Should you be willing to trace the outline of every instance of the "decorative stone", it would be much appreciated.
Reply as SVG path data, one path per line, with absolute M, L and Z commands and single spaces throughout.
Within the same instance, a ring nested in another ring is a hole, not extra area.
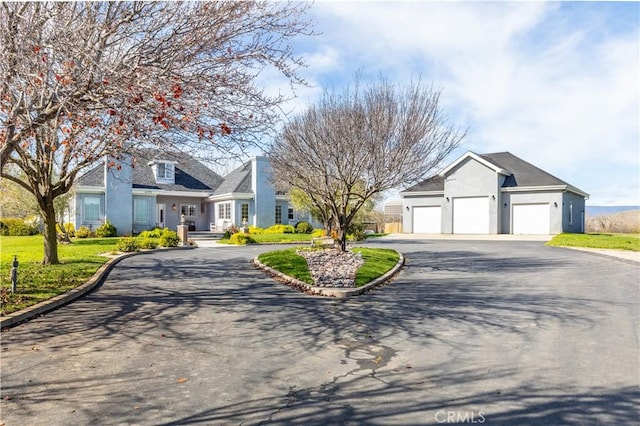
M 315 286 L 322 287 L 336 287 L 341 288 L 350 287 L 354 287 L 356 273 L 358 269 L 364 262 L 361 257 L 350 251 L 342 252 L 336 249 L 326 249 L 322 250 L 298 250 L 296 253 L 306 259 L 309 270 Z

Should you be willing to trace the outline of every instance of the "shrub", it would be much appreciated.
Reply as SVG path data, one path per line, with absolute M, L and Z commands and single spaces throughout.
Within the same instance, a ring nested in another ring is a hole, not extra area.
M 139 237 L 142 238 L 160 238 L 164 229 L 169 229 L 167 228 L 162 229 L 160 228 L 155 228 L 152 230 L 147 230 L 140 232 Z
M 71 223 L 64 223 L 64 228 L 69 237 L 74 237 L 75 235 L 75 228 L 73 224 Z M 63 234 L 64 233 L 62 228 L 59 223 L 58 225 L 57 223 L 56 228 L 56 229 L 59 234 Z
M 140 249 L 155 249 L 158 247 L 159 243 L 157 239 L 151 238 L 138 238 L 138 245 Z
M 225 231 L 223 237 L 223 239 L 230 239 L 232 235 L 233 235 L 239 232 L 239 228 L 237 226 L 233 225 L 230 225 Z
M 257 243 L 256 242 L 250 235 L 250 234 L 241 233 L 237 232 L 239 233 L 234 233 L 231 237 L 229 241 L 231 244 L 240 245 L 244 245 L 253 243 Z
M 351 238 L 356 241 L 361 241 L 366 239 L 366 235 L 364 231 L 364 225 L 361 223 L 354 223 L 349 227 L 349 231 L 348 233 Z
M 119 239 L 116 245 L 116 250 L 123 252 L 135 252 L 140 248 L 138 239 L 134 237 L 124 237 Z
M 25 236 L 34 235 L 38 232 L 37 228 L 31 225 L 27 224 L 24 220 L 16 218 L 5 218 L 0 220 L 0 235 L 9 236 Z
M 295 228 L 295 232 L 301 234 L 311 234 L 313 231 L 313 227 L 310 223 L 305 221 L 302 221 L 297 223 Z
M 75 233 L 75 237 L 78 238 L 88 238 L 93 236 L 92 232 L 89 228 L 85 226 L 81 226 Z
M 249 229 L 249 234 L 262 234 L 266 231 L 263 228 L 254 226 L 250 226 Z
M 312 238 L 318 238 L 326 236 L 326 233 L 324 229 L 315 229 L 311 234 Z
M 165 247 L 177 247 L 180 242 L 180 240 L 176 232 L 166 228 L 162 232 L 162 234 L 159 240 L 159 245 Z
M 294 227 L 290 225 L 278 224 L 276 224 L 264 230 L 264 233 L 275 234 L 290 233 L 294 233 L 295 231 Z
M 117 236 L 117 230 L 115 226 L 107 220 L 101 225 L 101 226 L 96 229 L 95 234 L 97 237 L 102 238 L 109 237 L 113 237 Z

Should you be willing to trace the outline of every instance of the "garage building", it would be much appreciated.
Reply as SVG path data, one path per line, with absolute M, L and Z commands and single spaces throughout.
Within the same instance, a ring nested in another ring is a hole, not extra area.
M 469 151 L 448 166 L 440 173 L 401 192 L 403 209 L 403 230 L 408 233 L 485 234 L 537 234 L 546 235 L 564 232 L 584 233 L 584 221 L 585 201 L 590 195 L 508 152 L 488 154 L 479 154 Z

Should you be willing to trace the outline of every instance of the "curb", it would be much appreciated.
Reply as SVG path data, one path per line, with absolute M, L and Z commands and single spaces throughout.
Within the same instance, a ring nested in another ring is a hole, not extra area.
M 384 274 L 363 286 L 355 288 L 330 288 L 314 286 L 282 273 L 261 263 L 257 257 L 250 261 L 256 268 L 265 272 L 272 276 L 274 279 L 308 294 L 330 297 L 341 298 L 345 298 L 360 295 L 366 292 L 384 284 L 396 275 L 405 262 L 405 259 L 402 253 L 398 252 L 399 259 L 395 266 Z
M 640 252 L 614 249 L 605 249 L 571 246 L 550 246 L 564 249 L 568 249 L 582 252 L 597 256 L 616 260 L 633 265 L 638 265 L 640 262 Z
M 63 306 L 90 292 L 102 283 L 110 271 L 122 260 L 132 256 L 151 253 L 158 250 L 126 253 L 113 258 L 109 260 L 101 266 L 87 282 L 79 286 L 64 293 L 21 310 L 7 315 L 0 318 L 0 329 L 8 328 Z M 191 247 L 174 247 L 159 249 L 162 250 L 191 249 Z

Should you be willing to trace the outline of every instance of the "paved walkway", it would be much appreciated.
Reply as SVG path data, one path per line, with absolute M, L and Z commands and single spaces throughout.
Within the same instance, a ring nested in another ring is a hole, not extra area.
M 439 424 L 448 419 L 496 425 L 529 424 L 638 424 L 639 385 L 638 332 L 640 301 L 637 265 L 615 259 L 523 241 L 404 241 L 378 241 L 377 246 L 397 248 L 407 255 L 407 266 L 392 284 L 358 298 L 342 300 L 307 296 L 274 282 L 248 265 L 248 260 L 273 247 L 225 247 L 143 254 L 121 261 L 100 289 L 71 304 L 1 334 L 2 378 L 1 418 L 7 425 L 162 424 L 276 424 L 406 425 Z

